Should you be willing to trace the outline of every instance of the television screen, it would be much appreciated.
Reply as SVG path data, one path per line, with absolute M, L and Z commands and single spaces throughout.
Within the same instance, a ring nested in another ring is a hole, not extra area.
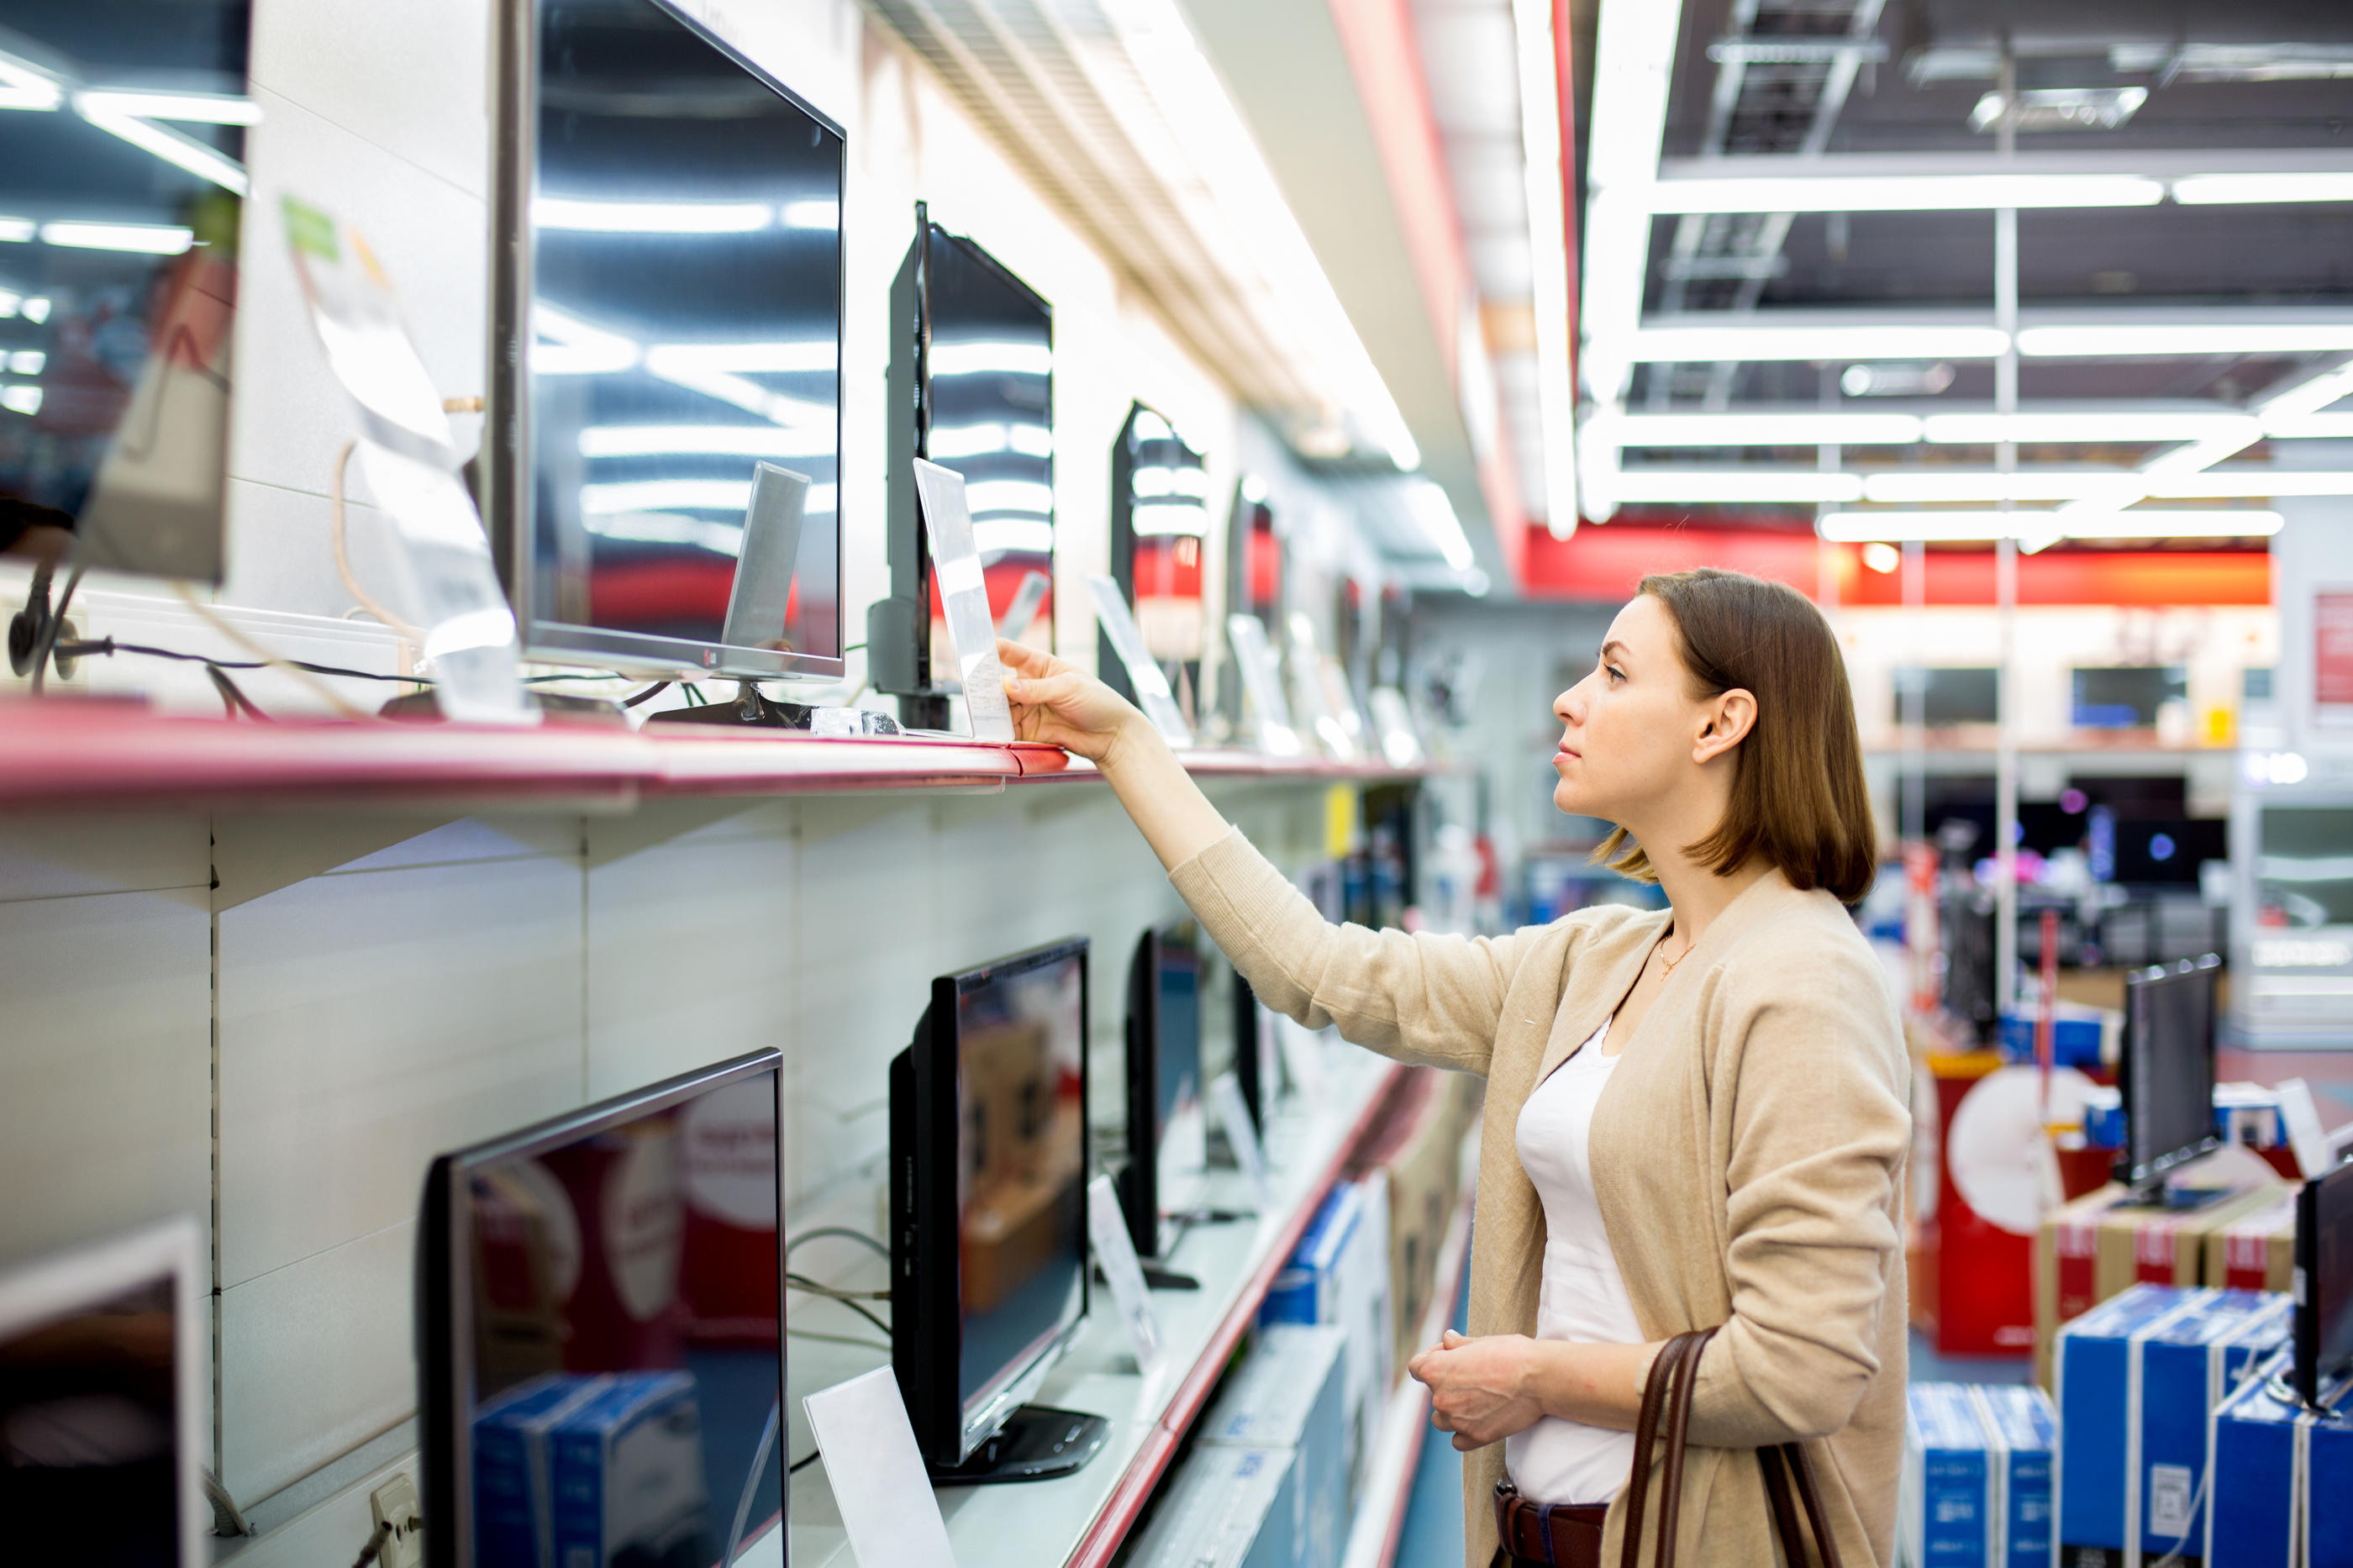
M 1992 724 L 1999 721 L 1999 669 L 1994 668 L 1935 668 L 1900 667 L 1894 671 L 1894 721 L 1899 724 L 1914 721 L 1912 704 L 1916 700 L 1921 708 L 1917 721 L 1926 728 L 1947 728 L 1966 724 Z
M 1201 1058 L 1201 1009 L 1202 965 L 1192 921 L 1182 921 L 1161 929 L 1155 944 L 1156 1079 L 1155 1114 L 1160 1188 L 1165 1198 L 1176 1182 L 1202 1170 L 1206 1163 L 1206 1129 Z
M 2346 1163 L 2306 1184 L 2298 1195 L 2295 1267 L 2299 1282 L 2295 1316 L 2294 1362 L 2297 1390 L 2307 1404 L 2318 1405 L 2324 1384 L 2353 1370 L 2353 1163 Z
M 778 1161 L 779 1057 L 768 1051 L 647 1089 L 437 1161 L 430 1171 L 420 1246 L 426 1516 L 447 1523 L 426 1532 L 432 1562 L 483 1568 L 537 1568 L 549 1562 L 719 1563 L 740 1521 L 747 1541 L 781 1519 L 786 1478 L 771 1416 L 781 1412 L 784 1362 Z M 598 1497 L 628 1497 L 627 1509 L 582 1507 Z
M 1113 574 L 1130 599 L 1147 651 L 1161 663 L 1196 664 L 1202 657 L 1204 638 L 1202 564 L 1208 516 L 1206 502 L 1208 477 L 1204 456 L 1190 447 L 1164 416 L 1142 405 L 1134 405 L 1113 454 Z M 1118 672 L 1116 658 L 1099 660 L 1101 669 Z
M 2187 700 L 2186 668 L 2178 666 L 2159 667 L 2080 668 L 2072 671 L 2072 723 L 2075 728 L 2109 730 L 2154 728 L 2158 723 L 2161 707 L 2167 702 Z
M 494 528 L 506 542 L 526 644 L 542 658 L 746 675 L 839 675 L 843 657 L 839 510 L 842 131 L 662 0 L 504 0 L 527 22 L 533 54 L 502 70 L 500 184 L 493 333 L 520 351 L 494 360 L 487 496 Z M 754 507 L 762 466 L 780 470 L 793 506 Z
M 70 545 L 76 560 L 101 567 L 217 582 L 223 571 L 222 521 L 248 128 L 261 113 L 247 94 L 249 0 L 10 0 L 0 46 L 0 555 L 55 562 Z
M 199 1305 L 200 1240 L 193 1223 L 176 1222 L 0 1273 L 0 1516 L 7 1520 L 8 1561 L 109 1568 L 192 1568 L 210 1560 L 202 1544 L 212 1524 L 200 1490 L 205 1333 Z
M 2220 819 L 2119 818 L 2113 821 L 2113 881 L 2125 884 L 2198 884 L 2204 861 L 2227 858 L 2227 823 Z
M 2216 1145 L 2212 1102 L 2214 1080 L 2214 984 L 2220 960 L 2212 955 L 2142 971 L 2127 978 L 2126 1032 L 2120 1081 L 2127 1139 L 2116 1169 L 2118 1180 L 2148 1190 L 2161 1184 L 2166 1173 Z
M 2255 872 L 2259 924 L 2287 928 L 2353 925 L 2353 807 L 2264 805 L 2258 813 L 2258 847 Z

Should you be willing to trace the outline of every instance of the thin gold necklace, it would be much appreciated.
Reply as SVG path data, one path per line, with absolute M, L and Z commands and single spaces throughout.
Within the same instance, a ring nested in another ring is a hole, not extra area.
M 1687 939 L 1685 952 L 1672 961 L 1664 958 L 1663 944 L 1653 950 L 1659 954 L 1662 973 L 1662 982 L 1671 977 L 1672 969 L 1690 956 L 1691 943 Z

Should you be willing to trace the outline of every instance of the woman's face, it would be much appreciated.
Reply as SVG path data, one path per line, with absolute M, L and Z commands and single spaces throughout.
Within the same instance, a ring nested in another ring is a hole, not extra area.
M 1662 603 L 1643 594 L 1620 609 L 1606 636 L 1593 671 L 1556 699 L 1553 710 L 1566 727 L 1553 763 L 1558 778 L 1553 799 L 1560 810 L 1622 825 L 1654 811 L 1695 774 L 1694 745 L 1708 721 L 1680 656 L 1676 628 Z

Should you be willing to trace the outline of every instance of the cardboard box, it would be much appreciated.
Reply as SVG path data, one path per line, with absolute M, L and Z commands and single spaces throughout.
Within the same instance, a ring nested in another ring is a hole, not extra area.
M 2052 1465 L 2058 1433 L 2055 1412 L 2040 1390 L 2020 1386 L 1921 1384 L 1908 1389 L 1909 1414 L 1901 1510 L 1904 1561 L 1917 1568 L 2047 1568 L 2051 1547 Z
M 1388 1305 L 1388 1203 L 1385 1179 L 1377 1173 L 1362 1182 L 1339 1184 L 1326 1199 L 1266 1296 L 1259 1319 L 1263 1326 L 1289 1323 L 1335 1325 L 1346 1331 L 1344 1367 L 1349 1469 L 1353 1478 L 1386 1392 L 1391 1331 Z
M 2063 1436 L 2056 1479 L 2060 1568 L 2133 1568 L 2177 1549 L 2194 1555 L 2203 1542 L 2209 1416 L 2253 1368 L 2285 1341 L 2290 1323 L 2286 1297 L 2140 1284 L 2134 1286 L 2060 1329 L 2055 1353 L 2056 1398 Z
M 1297 1544 L 1291 1535 L 1291 1490 L 1296 1484 L 1296 1468 L 1291 1450 L 1198 1445 L 1167 1486 L 1137 1544 L 1124 1560 L 1130 1568 L 1290 1568 L 1297 1560 Z
M 1289 1325 L 1264 1330 L 1241 1367 L 1232 1374 L 1198 1429 L 1198 1443 L 1232 1447 L 1289 1449 L 1294 1456 L 1293 1531 L 1296 1568 L 1337 1568 L 1345 1547 L 1349 1508 L 1344 1364 L 1345 1333 L 1339 1328 Z
M 2267 1182 L 2242 1194 L 2193 1210 L 2174 1211 L 2128 1205 L 2124 1188 L 2113 1184 L 2065 1205 L 2043 1217 L 2034 1251 L 2035 1380 L 2045 1388 L 2052 1387 L 2051 1347 L 2058 1328 L 2137 1283 L 2195 1287 L 2206 1281 L 2206 1241 L 2210 1235 L 2277 1202 L 2283 1188 Z
M 2353 1422 L 2326 1418 L 2302 1407 L 2284 1386 L 2291 1358 L 2283 1352 L 2260 1367 L 2216 1413 L 2212 1430 L 2213 1501 L 2204 1549 L 2206 1568 L 2271 1568 L 2308 1563 L 2310 1568 L 2345 1568 L 2353 1563 L 2353 1533 L 2337 1523 L 2353 1483 Z M 2324 1402 L 2341 1411 L 2353 1402 L 2353 1379 L 2342 1379 L 2323 1392 Z M 2331 1507 L 2316 1510 L 2315 1498 L 2330 1500 Z
M 2216 1288 L 2283 1292 L 2293 1289 L 2296 1185 L 2283 1190 L 2272 1202 L 2207 1233 L 2202 1284 Z
M 476 1563 L 482 1568 L 546 1568 L 554 1560 L 554 1512 L 550 1437 L 562 1420 L 611 1386 L 609 1375 L 549 1373 L 503 1391 L 480 1407 L 474 1417 L 472 1465 Z

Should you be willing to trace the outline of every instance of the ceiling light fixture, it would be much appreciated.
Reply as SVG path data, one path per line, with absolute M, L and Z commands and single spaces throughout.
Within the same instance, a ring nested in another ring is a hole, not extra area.
M 2147 87 L 2031 89 L 2018 92 L 2012 100 L 1998 90 L 1983 94 L 1968 119 L 1971 131 L 1988 134 L 2002 129 L 2031 132 L 2078 130 L 2112 130 L 2125 124 L 2147 100 Z
M 1662 215 L 1733 215 L 1757 213 L 1810 213 L 2122 207 L 2154 205 L 2165 199 L 2166 184 L 2158 178 L 2136 174 L 2028 174 L 1806 176 L 1775 174 L 1748 175 L 1685 175 L 1659 181 L 1650 187 L 1648 211 Z
M 193 231 L 180 226 L 117 224 L 65 221 L 41 224 L 38 236 L 44 243 L 58 247 L 169 256 L 184 254 L 193 244 Z
M 1765 504 L 1850 503 L 1865 499 L 1864 480 L 1855 474 L 1831 471 L 1730 468 L 1713 469 L 1620 468 L 1613 484 L 1620 504 Z
M 1571 537 L 1577 523 L 1567 231 L 1560 124 L 1561 97 L 1552 0 L 1513 0 L 1536 354 L 1536 386 L 1546 529 L 1556 540 Z M 1469 330 L 1479 330 L 1474 316 Z
M 261 122 L 260 106 L 242 96 L 111 89 L 90 89 L 75 94 L 76 108 L 86 114 L 90 108 L 142 119 L 248 127 Z
M 2008 335 L 1996 327 L 1960 325 L 1849 325 L 1819 321 L 1806 325 L 1645 326 L 1629 336 L 1624 353 L 1630 363 L 1704 363 L 1779 361 L 1821 362 L 1896 360 L 1994 359 L 2008 348 Z
M 2022 327 L 2018 335 L 2021 355 L 2038 358 L 2190 357 L 2306 353 L 2353 350 L 2353 323 L 2332 321 L 2288 323 L 2080 324 Z
M 106 100 L 117 95 L 82 91 L 75 96 L 75 109 L 86 122 L 184 171 L 216 184 L 241 197 L 248 194 L 249 182 L 242 164 L 208 144 L 168 126 L 109 107 Z
M 0 242 L 14 243 L 29 243 L 37 237 L 37 226 L 33 220 L 15 217 L 0 217 Z
M 2259 437 L 2262 424 L 2252 416 L 2227 412 L 2094 411 L 2057 411 L 2012 414 L 1965 413 L 1930 415 L 1925 421 L 1926 441 L 1941 444 L 1991 445 L 2005 441 L 2021 444 L 2141 443 L 2191 441 L 2242 436 L 2242 445 Z
M 1935 396 L 1948 389 L 1957 375 L 1953 365 L 1941 362 L 1924 365 L 1853 363 L 1841 373 L 1841 390 L 1847 397 Z
M 0 53 L 0 110 L 54 111 L 63 105 L 65 94 L 58 80 L 50 74 L 14 56 Z
M 1428 540 L 1451 567 L 1459 572 L 1472 568 L 1474 559 L 1472 550 L 1445 488 L 1425 478 L 1409 481 L 1404 498 L 1409 512 Z
M 1588 395 L 1604 410 L 1622 405 L 1633 371 L 1630 345 L 1641 321 L 1651 230 L 1650 198 L 1657 175 L 1682 8 L 1679 0 L 1621 1 L 1599 6 L 1596 26 L 1594 93 L 1585 157 L 1588 199 L 1584 216 L 1579 325 L 1584 343 L 1577 368 Z M 1577 456 L 1581 510 L 1586 517 L 1605 521 L 1612 510 L 1608 483 L 1615 451 L 1603 450 L 1596 471 L 1594 445 L 1580 438 Z
M 1824 445 L 1909 445 L 1922 439 L 1923 421 L 1919 416 L 1898 413 L 1823 412 L 1693 414 L 1598 414 L 1588 416 L 1588 428 L 1614 447 L 1753 447 Z
M 1973 542 L 2033 537 L 2055 531 L 2059 538 L 2196 538 L 2264 537 L 2278 532 L 2283 521 L 2278 512 L 2250 510 L 2202 511 L 2168 510 L 2144 512 L 2121 511 L 2073 519 L 2060 511 L 1906 511 L 1835 512 L 1825 517 L 1819 527 L 1821 538 L 1837 542 Z
M 2353 201 L 2353 173 L 2310 172 L 2204 174 L 2178 177 L 2170 184 L 2173 201 L 2185 205 L 2259 204 L 2296 204 Z

